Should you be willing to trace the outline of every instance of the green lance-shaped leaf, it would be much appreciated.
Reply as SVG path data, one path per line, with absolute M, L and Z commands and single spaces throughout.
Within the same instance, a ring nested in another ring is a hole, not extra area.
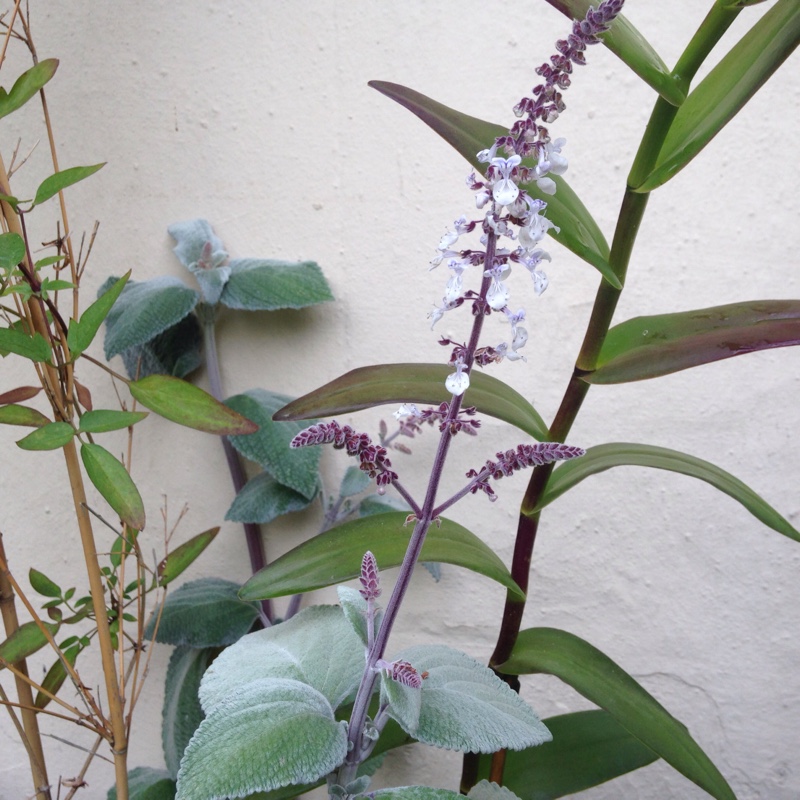
M 0 87 L 0 118 L 4 117 L 22 106 L 41 89 L 54 75 L 59 63 L 58 59 L 50 58 L 39 62 L 21 75 L 15 82 L 10 92 Z
M 403 512 L 390 512 L 353 520 L 310 539 L 277 559 L 248 580 L 241 589 L 240 596 L 251 601 L 304 592 L 343 582 L 359 576 L 362 557 L 367 550 L 373 552 L 381 570 L 401 564 L 410 540 L 413 524 L 405 525 L 407 515 Z M 420 556 L 421 561 L 441 562 L 463 567 L 495 580 L 520 598 L 524 596 L 499 557 L 480 539 L 465 528 L 448 519 L 441 519 L 441 527 L 434 523 L 428 531 Z
M 800 7 L 796 0 L 778 0 L 690 94 L 678 112 L 669 130 L 652 173 L 635 189 L 640 192 L 649 192 L 665 183 L 687 165 L 740 110 L 793 51 L 800 40 Z
M 92 443 L 82 443 L 81 448 L 81 457 L 88 476 L 94 486 L 126 525 L 137 530 L 142 530 L 145 525 L 145 512 L 143 502 L 138 490 L 128 472 L 120 461 L 102 446 Z
M 175 649 L 170 659 L 166 675 L 164 695 L 165 699 L 162 711 L 162 745 L 166 764 L 172 778 L 177 778 L 180 762 L 187 745 L 204 716 L 198 697 L 200 682 L 216 651 L 212 649 L 182 646 Z
M 521 751 L 509 751 L 506 755 L 503 776 L 504 785 L 523 800 L 552 800 L 577 793 L 653 763 L 659 757 L 617 722 L 611 714 L 602 710 L 591 710 L 572 713 L 544 719 L 544 723 L 553 735 L 553 740 L 537 747 Z M 491 763 L 491 756 L 482 756 L 479 762 L 478 777 L 488 777 Z
M 201 533 L 191 538 L 169 553 L 160 563 L 158 567 L 158 585 L 162 587 L 172 582 L 192 564 L 214 539 L 221 529 L 217 526 Z
M 495 139 L 508 133 L 508 128 L 481 120 L 461 113 L 404 86 L 382 81 L 370 81 L 369 85 L 409 109 L 444 139 L 474 167 L 483 173 L 487 166 L 477 161 L 477 153 L 491 146 Z M 609 248 L 600 228 L 577 196 L 562 177 L 550 174 L 558 187 L 554 196 L 542 193 L 534 183 L 524 184 L 525 190 L 532 196 L 545 201 L 547 205 L 546 215 L 561 231 L 550 229 L 549 234 L 574 253 L 600 271 L 604 278 L 617 288 L 622 286 L 608 263 Z M 525 160 L 527 166 L 536 166 Z
M 298 309 L 332 300 L 333 296 L 318 264 L 310 261 L 296 263 L 250 258 L 232 260 L 229 264 L 230 274 L 219 301 L 230 308 L 254 311 L 261 310 Z
M 591 384 L 607 384 L 629 382 L 657 377 L 704 364 L 762 350 L 800 344 L 800 300 L 756 300 L 674 313 L 633 318 L 611 328 L 604 342 L 594 371 L 582 375 L 582 379 Z
M 331 706 L 322 694 L 304 683 L 286 679 L 263 679 L 249 683 L 223 702 L 215 706 L 200 725 L 185 751 L 178 778 L 177 800 L 219 800 L 230 797 L 244 797 L 250 793 L 315 781 L 341 764 L 347 753 L 346 723 L 335 720 Z
M 101 325 L 106 319 L 112 307 L 126 286 L 131 273 L 130 271 L 122 277 L 113 282 L 84 312 L 78 321 L 71 319 L 69 324 L 68 337 L 68 345 L 73 356 L 78 355 L 89 347 Z
M 292 439 L 307 426 L 293 422 L 275 422 L 274 414 L 290 401 L 290 397 L 261 389 L 253 389 L 225 401 L 227 406 L 257 424 L 259 430 L 251 436 L 232 436 L 230 441 L 239 453 L 262 466 L 280 483 L 298 492 L 310 500 L 317 494 L 319 482 L 318 471 L 320 448 L 310 447 L 293 449 L 289 446 Z
M 231 645 L 247 633 L 258 615 L 258 609 L 254 604 L 241 600 L 238 595 L 239 584 L 216 578 L 202 578 L 185 584 L 169 594 L 164 602 L 155 641 L 177 646 L 186 645 L 197 648 L 220 647 Z M 159 614 L 156 610 L 145 628 L 145 637 L 152 639 Z
M 463 752 L 490 753 L 503 748 L 517 750 L 539 745 L 551 739 L 550 733 L 530 707 L 506 684 L 489 669 L 463 653 L 441 645 L 421 645 L 406 649 L 397 654 L 396 659 L 407 661 L 421 674 L 427 671 L 428 675 L 423 681 L 418 727 L 406 731 L 421 742 Z M 404 719 L 396 718 L 403 728 Z
M 275 420 L 290 420 L 332 416 L 390 403 L 416 402 L 437 405 L 450 400 L 451 396 L 445 387 L 445 379 L 453 370 L 448 365 L 402 363 L 369 366 L 356 369 L 290 403 L 275 414 Z M 508 385 L 476 368 L 470 374 L 470 385 L 464 396 L 464 406 L 475 406 L 480 412 L 509 423 L 540 441 L 548 439 L 547 427 L 540 415 L 526 399 Z
M 152 375 L 129 384 L 129 389 L 133 397 L 140 403 L 152 411 L 169 420 L 188 427 L 217 435 L 250 434 L 257 430 L 257 425 L 199 388 L 183 380 L 169 376 L 159 375 Z
M 758 519 L 770 528 L 796 541 L 800 541 L 800 533 L 781 515 L 743 482 L 714 464 L 675 450 L 649 445 L 630 443 L 609 443 L 589 448 L 581 459 L 566 462 L 555 469 L 537 506 L 538 511 L 587 477 L 617 466 L 641 466 L 672 471 L 700 479 L 710 484 L 739 502 Z
M 0 407 L 0 423 L 20 426 L 41 428 L 51 422 L 44 414 L 35 409 L 16 404 L 11 404 Z
M 24 241 L 19 234 L 12 232 L 0 234 L 0 269 L 6 272 L 10 272 L 24 259 L 26 250 Z
M 38 691 L 34 701 L 34 706 L 38 709 L 45 709 L 51 701 L 51 695 L 56 695 L 67 678 L 67 670 L 61 658 L 57 658 L 47 672 L 41 683 L 42 688 L 47 691 Z M 77 657 L 83 648 L 79 645 L 63 648 L 63 657 L 74 667 Z
M 176 793 L 176 784 L 167 771 L 148 767 L 136 767 L 128 773 L 128 800 L 174 800 Z M 107 800 L 117 800 L 117 787 L 112 787 L 107 794 Z
M 65 170 L 57 172 L 43 181 L 37 189 L 34 200 L 34 205 L 39 205 L 45 202 L 57 194 L 64 189 L 85 179 L 95 173 L 105 165 L 105 162 L 95 165 L 69 168 Z
M 62 596 L 62 592 L 61 587 L 49 578 L 43 573 L 33 568 L 29 569 L 29 581 L 32 587 L 37 593 L 46 597 L 59 598 Z
M 35 451 L 59 449 L 71 441 L 76 432 L 68 422 L 49 422 L 16 442 L 17 446 L 25 450 Z
M 609 30 L 600 36 L 600 41 L 671 105 L 679 106 L 687 97 L 674 77 L 650 44 L 624 15 L 618 15 Z M 547 0 L 550 4 L 571 19 L 584 19 L 593 0 Z M 595 0 L 594 7 L 598 5 Z
M 362 644 L 339 606 L 313 606 L 305 609 L 284 623 L 243 636 L 221 654 L 208 669 L 200 690 L 200 702 L 208 715 L 229 698 L 238 694 L 247 684 L 260 679 L 290 679 L 313 687 L 335 709 L 356 691 L 364 670 L 364 650 Z
M 265 471 L 249 480 L 237 495 L 225 516 L 226 520 L 244 523 L 266 524 L 283 515 L 307 508 L 312 500 L 277 481 Z
M 199 299 L 198 293 L 173 276 L 161 276 L 144 282 L 129 281 L 106 316 L 105 356 L 109 359 L 131 348 L 143 345 L 184 319 L 195 307 Z M 115 283 L 115 279 L 109 279 L 101 290 L 101 294 Z
M 0 328 L 0 354 L 14 353 L 35 362 L 47 362 L 51 356 L 50 346 L 45 338 L 38 332 L 30 336 L 23 331 L 11 328 Z
M 691 736 L 685 726 L 672 716 L 643 688 L 613 661 L 586 641 L 565 631 L 549 628 L 533 628 L 521 632 L 508 661 L 497 668 L 507 674 L 545 673 L 555 675 L 592 702 L 609 712 L 622 726 L 678 771 L 718 800 L 736 800 L 734 795 L 724 778 Z
M 148 412 L 132 412 L 101 409 L 87 412 L 80 418 L 79 431 L 83 433 L 103 433 L 130 427 L 148 416 Z
M 37 623 L 32 620 L 21 625 L 4 641 L 0 643 L 0 671 L 8 664 L 14 664 L 28 657 L 39 650 L 47 644 L 47 638 Z M 53 623 L 43 623 L 50 633 L 55 635 L 60 625 Z

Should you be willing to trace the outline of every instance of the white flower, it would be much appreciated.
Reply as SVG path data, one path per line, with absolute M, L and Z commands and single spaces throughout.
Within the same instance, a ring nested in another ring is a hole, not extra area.
M 514 155 L 507 159 L 503 158 L 493 158 L 490 165 L 499 173 L 499 177 L 494 182 L 492 188 L 492 194 L 494 201 L 501 205 L 508 205 L 513 203 L 519 197 L 519 189 L 511 178 L 511 174 L 516 167 L 521 163 L 521 157 L 518 155 Z
M 446 286 L 444 298 L 444 302 L 449 304 L 455 302 L 461 295 L 463 284 L 463 273 L 466 269 L 466 265 L 453 259 L 448 266 L 453 273 Z
M 433 329 L 435 325 L 443 316 L 448 311 L 457 307 L 457 301 L 449 302 L 444 298 L 442 307 L 435 306 L 434 310 L 428 313 L 427 318 L 432 320 L 431 329 Z
M 510 294 L 507 284 L 495 278 L 494 278 L 490 287 L 487 293 L 486 299 L 490 307 L 496 311 L 502 310 L 507 304 Z
M 496 141 L 491 147 L 491 148 L 480 151 L 477 155 L 477 160 L 481 163 L 487 163 L 493 160 L 495 157 L 498 145 Z
M 463 359 L 459 358 L 455 363 L 456 371 L 447 377 L 445 384 L 448 391 L 455 396 L 460 396 L 466 391 L 470 384 L 469 375 L 463 371 L 464 367 Z
M 404 417 L 410 416 L 416 418 L 423 416 L 415 404 L 402 404 L 393 414 L 393 415 L 397 421 Z

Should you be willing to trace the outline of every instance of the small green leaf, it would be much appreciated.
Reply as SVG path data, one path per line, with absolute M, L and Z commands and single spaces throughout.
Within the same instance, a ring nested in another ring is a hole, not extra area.
M 314 262 L 309 261 L 297 263 L 249 258 L 232 260 L 229 265 L 231 272 L 221 296 L 220 302 L 229 308 L 253 311 L 260 310 L 297 309 L 332 300 L 333 296 L 319 266 Z
M 669 70 L 650 44 L 632 24 L 622 15 L 618 15 L 607 32 L 600 35 L 600 41 L 624 62 L 643 80 L 672 105 L 678 106 L 684 101 L 686 96 Z M 572 20 L 585 18 L 587 12 L 592 4 L 592 0 L 548 0 L 548 2 Z
M 78 355 L 89 347 L 101 325 L 108 315 L 112 307 L 122 292 L 131 274 L 130 271 L 114 282 L 84 312 L 79 321 L 70 320 L 68 335 L 68 345 L 73 356 Z
M 30 336 L 22 331 L 11 328 L 0 328 L 0 353 L 4 354 L 11 352 L 36 362 L 47 362 L 51 356 L 50 346 L 45 338 L 38 332 Z
M 588 789 L 654 762 L 659 757 L 624 728 L 605 710 L 589 710 L 547 718 L 543 721 L 553 735 L 553 741 L 534 748 L 521 751 L 509 751 L 506 755 L 503 777 L 504 785 L 523 800 L 553 800 Z M 491 763 L 491 756 L 482 756 L 479 762 L 478 777 L 488 777 Z
M 711 463 L 681 452 L 656 446 L 628 443 L 609 443 L 589 448 L 581 459 L 563 463 L 555 469 L 535 510 L 541 509 L 586 478 L 616 466 L 642 466 L 672 471 L 700 479 L 710 484 L 739 502 L 758 519 L 770 528 L 796 541 L 800 541 L 800 532 L 750 488 L 731 474 Z
M 277 559 L 249 579 L 240 590 L 240 597 L 251 600 L 279 597 L 341 583 L 359 576 L 362 556 L 368 550 L 374 553 L 380 569 L 401 565 L 414 526 L 404 526 L 407 515 L 403 512 L 391 512 L 353 520 L 310 539 Z M 475 535 L 451 520 L 442 519 L 440 527 L 434 524 L 429 530 L 421 552 L 420 560 L 449 563 L 466 568 L 497 581 L 520 599 L 523 595 L 499 557 Z
M 216 653 L 214 649 L 204 649 L 182 646 L 174 650 L 170 659 L 165 680 L 164 701 L 162 712 L 162 745 L 166 763 L 172 777 L 177 778 L 180 762 L 187 745 L 204 716 L 198 697 L 198 693 L 201 679 Z
M 56 695 L 67 678 L 67 671 L 61 658 L 57 658 L 50 668 L 47 672 L 41 685 L 46 691 L 38 691 L 35 699 L 34 704 L 37 709 L 44 709 L 51 701 L 50 695 Z M 79 646 L 64 647 L 63 642 L 62 647 L 63 657 L 74 667 L 77 657 L 83 648 Z
M 451 366 L 435 364 L 402 363 L 369 366 L 356 369 L 290 403 L 275 413 L 275 420 L 296 420 L 317 417 L 327 417 L 390 403 L 416 402 L 436 405 L 450 401 L 451 396 L 445 387 L 445 379 L 453 371 Z M 464 396 L 464 406 L 476 406 L 479 411 L 511 424 L 540 441 L 548 439 L 547 427 L 539 414 L 525 398 L 505 383 L 474 368 L 470 375 L 470 385 Z
M 340 765 L 347 754 L 347 723 L 335 721 L 329 702 L 312 687 L 294 680 L 256 680 L 241 688 L 236 694 L 214 708 L 202 722 L 185 751 L 178 778 L 177 800 L 216 800 L 229 797 L 243 797 L 257 791 L 266 791 L 288 785 L 312 782 L 327 774 Z
M 69 423 L 63 422 L 49 422 L 16 442 L 17 446 L 22 449 L 31 451 L 50 450 L 61 448 L 73 439 L 75 431 Z
M 219 435 L 250 434 L 258 430 L 256 424 L 220 402 L 203 390 L 183 380 L 163 375 L 152 375 L 129 384 L 129 389 L 134 398 L 143 405 L 163 417 L 179 424 L 198 430 Z
M 533 673 L 554 674 L 592 702 L 611 713 L 622 726 L 677 770 L 718 800 L 735 800 L 735 796 L 723 777 L 694 740 L 684 725 L 672 716 L 629 675 L 614 662 L 591 644 L 568 632 L 550 628 L 533 628 L 520 633 L 509 660 L 498 667 L 501 672 L 514 675 Z
M 687 165 L 740 110 L 793 51 L 800 39 L 800 7 L 796 0 L 778 0 L 691 93 L 679 110 L 669 130 L 652 173 L 636 190 L 640 192 L 649 192 L 665 183 Z
M 15 404 L 11 404 L 0 407 L 0 423 L 14 425 L 40 428 L 50 423 L 50 420 L 43 414 L 35 409 Z
M 246 685 L 260 679 L 297 681 L 314 688 L 335 709 L 354 694 L 364 671 L 364 649 L 339 606 L 311 606 L 283 623 L 243 636 L 221 654 L 208 669 L 200 691 L 200 700 L 205 713 L 209 714 L 245 689 Z
M 392 679 L 387 670 L 383 669 L 380 673 L 381 695 L 381 705 L 388 705 L 391 717 L 396 720 L 405 731 L 412 735 L 419 727 L 422 697 L 422 688 L 405 685 Z
M 41 61 L 22 74 L 15 82 L 10 92 L 0 87 L 0 118 L 4 117 L 22 106 L 42 88 L 54 75 L 59 63 L 57 59 L 52 58 Z
M 14 664 L 32 655 L 46 645 L 48 641 L 44 633 L 36 622 L 30 621 L 19 626 L 13 634 L 0 644 L 0 671 L 8 664 Z M 59 624 L 43 623 L 53 636 L 58 630 Z
M 143 767 L 137 767 L 128 773 L 128 800 L 174 800 L 176 792 L 175 782 L 165 770 Z M 107 800 L 117 800 L 117 792 L 116 787 L 112 787 L 107 794 Z
M 508 127 L 492 124 L 456 111 L 433 100 L 420 93 L 397 84 L 380 81 L 370 81 L 369 85 L 409 109 L 451 145 L 474 167 L 483 172 L 487 166 L 477 161 L 477 153 L 491 146 L 495 139 L 508 133 Z M 549 234 L 566 247 L 600 271 L 604 278 L 617 288 L 622 286 L 608 263 L 609 247 L 599 227 L 580 200 L 562 177 L 551 175 L 557 186 L 556 195 L 543 194 L 534 183 L 524 185 L 526 190 L 532 196 L 545 201 L 547 205 L 546 215 L 561 231 L 550 229 Z
M 33 386 L 23 386 L 0 393 L 0 405 L 18 403 L 33 398 L 41 391 L 41 387 Z
M 369 642 L 367 624 L 367 603 L 358 590 L 340 584 L 337 588 L 337 593 L 343 614 L 366 648 Z M 377 606 L 373 618 L 373 635 L 377 633 L 383 613 Z
M 148 412 L 131 412 L 101 409 L 86 412 L 80 419 L 79 431 L 83 433 L 103 433 L 130 427 L 148 416 Z
M 19 234 L 12 232 L 0 234 L 0 269 L 8 272 L 14 269 L 18 264 L 24 260 L 26 251 L 24 241 Z
M 168 595 L 163 605 L 155 641 L 178 646 L 183 645 L 199 648 L 228 646 L 240 639 L 251 627 L 259 612 L 254 604 L 241 600 L 238 595 L 239 584 L 216 578 L 204 578 L 186 583 Z M 157 610 L 146 626 L 145 637 L 152 639 L 158 617 Z
M 428 675 L 422 682 L 419 724 L 415 729 L 404 729 L 419 741 L 436 746 L 463 752 L 491 753 L 503 748 L 515 750 L 536 746 L 551 740 L 551 734 L 530 707 L 490 669 L 461 652 L 441 645 L 420 645 L 402 651 L 395 657 L 409 662 L 420 674 L 427 671 Z M 402 728 L 405 721 L 396 717 Z
M 601 349 L 595 370 L 581 375 L 582 379 L 591 384 L 621 383 L 658 377 L 692 367 L 761 350 L 800 344 L 800 300 L 756 300 L 682 312 L 632 318 L 610 329 Z
M 101 163 L 96 165 L 81 167 L 75 167 L 60 171 L 49 177 L 42 182 L 37 189 L 34 201 L 34 205 L 39 205 L 45 202 L 69 186 L 79 182 L 90 176 L 103 167 L 106 163 Z
M 226 520 L 244 523 L 266 524 L 283 515 L 307 508 L 312 501 L 298 492 L 279 483 L 265 471 L 249 480 L 237 495 L 225 516 Z
M 61 588 L 53 581 L 41 572 L 31 567 L 29 573 L 29 581 L 33 589 L 39 594 L 47 597 L 60 598 L 62 594 Z
M 131 348 L 141 346 L 178 323 L 191 313 L 199 299 L 198 293 L 173 276 L 161 276 L 144 282 L 129 281 L 106 316 L 105 356 L 109 359 Z M 113 278 L 106 282 L 107 287 Z
M 221 529 L 217 526 L 201 533 L 191 538 L 169 553 L 160 563 L 158 569 L 158 585 L 163 587 L 172 582 L 195 561 L 214 539 Z
M 291 399 L 287 396 L 260 389 L 254 389 L 228 399 L 225 405 L 258 424 L 258 432 L 247 437 L 233 436 L 230 441 L 237 451 L 247 458 L 258 463 L 280 483 L 298 492 L 311 501 L 316 494 L 319 486 L 318 467 L 321 448 L 311 447 L 293 449 L 289 446 L 291 441 L 306 425 L 293 422 L 276 422 L 273 415 Z
M 81 457 L 89 479 L 101 495 L 119 516 L 123 523 L 136 530 L 142 530 L 145 525 L 145 512 L 141 496 L 130 475 L 121 462 L 108 451 L 99 445 L 91 443 L 82 443 L 81 448 Z

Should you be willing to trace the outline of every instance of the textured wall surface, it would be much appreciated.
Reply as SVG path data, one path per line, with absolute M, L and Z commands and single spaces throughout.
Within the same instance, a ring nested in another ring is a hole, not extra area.
M 48 95 L 62 167 L 108 161 L 106 168 L 68 194 L 74 234 L 102 223 L 85 282 L 87 300 L 108 275 L 132 269 L 135 280 L 167 273 L 189 278 L 172 254 L 167 225 L 194 217 L 208 218 L 233 255 L 318 260 L 330 282 L 337 302 L 300 312 L 258 313 L 223 319 L 219 335 L 224 379 L 229 394 L 261 386 L 297 396 L 358 365 L 442 358 L 437 334 L 465 337 L 467 317 L 450 314 L 432 334 L 424 316 L 440 298 L 446 275 L 426 269 L 440 236 L 470 205 L 465 162 L 410 114 L 366 86 L 371 78 L 402 83 L 473 116 L 511 124 L 513 104 L 537 81 L 534 71 L 568 29 L 565 18 L 541 0 L 497 5 L 464 0 L 261 2 L 31 3 L 38 55 L 62 59 Z M 560 626 L 591 641 L 629 671 L 689 728 L 743 800 L 790 800 L 800 796 L 800 642 L 800 548 L 703 483 L 669 473 L 622 467 L 583 482 L 546 512 L 535 554 L 526 626 Z M 798 298 L 797 123 L 800 94 L 794 57 L 687 169 L 651 197 L 616 320 L 757 298 Z M 798 421 L 800 350 L 781 348 L 646 382 L 592 389 L 569 441 L 586 446 L 612 441 L 645 442 L 682 450 L 716 463 L 758 491 L 796 526 L 800 520 Z M 567 110 L 551 132 L 567 138 L 568 179 L 610 239 L 628 170 L 653 102 L 654 93 L 603 47 L 596 47 L 566 96 Z M 0 524 L 12 564 L 24 576 L 29 565 L 83 586 L 61 455 L 23 453 L 14 446 L 19 430 L 4 427 Z M 500 365 L 495 374 L 532 400 L 550 421 L 574 362 L 599 278 L 594 270 L 552 242 L 549 291 L 535 299 L 529 280 L 513 276 L 514 297 L 528 309 L 528 361 Z M 163 541 L 158 509 L 167 496 L 171 522 L 188 502 L 178 539 L 221 523 L 232 496 L 219 443 L 151 416 L 136 440 L 133 469 L 149 511 L 152 548 Z M 505 595 L 495 584 L 449 567 L 437 585 L 420 569 L 393 643 L 445 642 L 485 661 L 492 650 Z M 629 0 L 627 15 L 672 65 L 710 2 Z M 515 519 L 524 484 L 502 480 L 496 505 L 471 496 L 451 513 L 510 561 Z M 132 734 L 130 765 L 161 765 L 160 710 L 169 647 L 156 648 Z M 663 763 L 583 794 L 592 800 L 698 798 L 706 795 Z M 459 756 L 418 747 L 390 755 L 379 782 L 458 786 Z M 216 543 L 184 577 L 248 578 L 247 556 L 238 526 L 225 522 Z M 488 419 L 477 439 L 456 442 L 445 486 L 456 489 L 465 470 L 518 441 L 518 434 Z M 24 752 L 4 715 L 0 722 L 0 799 L 17 800 L 30 794 Z M 524 695 L 543 716 L 589 707 L 585 700 L 550 677 L 525 681 Z M 317 529 L 318 516 L 310 510 L 266 531 L 269 552 L 275 556 Z M 411 490 L 421 491 L 434 437 L 426 433 L 397 464 Z M 0 144 L 5 158 L 20 135 L 26 152 L 39 123 L 33 106 L 3 122 Z M 76 774 L 83 754 L 49 738 L 52 777 Z M 22 195 L 49 171 L 42 143 L 14 183 Z M 722 41 L 720 52 L 732 45 L 768 4 L 747 8 Z M 3 390 L 34 378 L 13 356 L 2 363 Z M 112 779 L 109 764 L 97 762 L 85 797 L 102 798 Z M 85 373 L 98 405 L 115 403 L 113 388 L 100 372 Z M 89 747 L 91 734 L 48 719 L 46 732 Z M 338 453 L 324 453 L 329 486 L 334 486 L 347 466 Z M 358 414 L 357 426 L 371 431 L 392 408 Z M 1 82 L 7 88 L 23 63 L 12 51 Z M 53 238 L 43 211 L 34 236 Z M 30 660 L 37 676 L 50 660 L 45 655 Z

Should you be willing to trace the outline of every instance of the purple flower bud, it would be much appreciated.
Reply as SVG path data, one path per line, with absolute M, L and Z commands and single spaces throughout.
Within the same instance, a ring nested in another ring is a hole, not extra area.
M 360 577 L 360 581 L 363 587 L 359 592 L 365 600 L 373 600 L 380 596 L 381 590 L 379 583 L 379 575 L 377 563 L 373 554 L 367 550 L 362 559 Z

